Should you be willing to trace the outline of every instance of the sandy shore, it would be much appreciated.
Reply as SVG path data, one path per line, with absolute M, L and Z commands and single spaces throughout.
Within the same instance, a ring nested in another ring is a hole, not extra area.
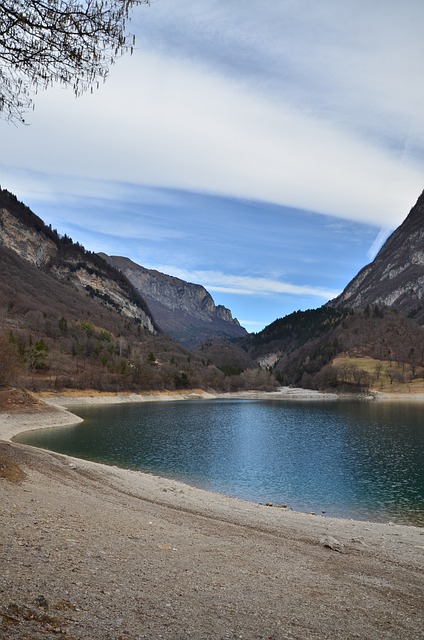
M 84 461 L 8 442 L 19 431 L 74 422 L 80 420 L 58 405 L 82 404 L 81 399 L 55 396 L 47 400 L 56 406 L 37 405 L 33 408 L 0 412 L 1 567 L 0 576 L 0 638 L 5 640 L 55 638 L 102 640 L 175 639 L 347 639 L 424 638 L 424 530 L 413 526 L 386 525 L 308 515 L 227 498 L 155 476 Z M 94 395 L 83 402 L 100 402 Z

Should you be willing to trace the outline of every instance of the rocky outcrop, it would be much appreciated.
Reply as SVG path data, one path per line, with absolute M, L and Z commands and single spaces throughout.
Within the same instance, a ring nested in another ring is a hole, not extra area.
M 246 335 L 246 331 L 232 315 L 230 310 L 221 305 L 216 306 L 211 296 L 203 286 L 186 282 L 178 278 L 164 274 L 155 270 L 145 268 L 124 257 L 99 255 L 120 270 L 147 302 L 157 323 L 163 331 L 176 340 L 187 346 L 192 347 L 208 340 L 218 338 L 231 338 Z
M 422 325 L 424 324 L 424 191 L 405 220 L 391 235 L 380 250 L 373 262 L 363 268 L 339 296 L 328 304 L 335 308 L 349 307 L 354 308 L 365 308 L 369 305 L 385 306 L 394 307 L 406 315 L 413 318 Z
M 81 264 L 77 259 L 61 264 L 50 263 L 50 271 L 59 279 L 65 282 L 71 280 L 77 288 L 86 291 L 89 296 L 99 301 L 124 316 L 137 321 L 151 333 L 156 333 L 154 320 L 147 305 L 136 292 L 125 286 L 122 286 L 122 282 L 112 277 L 102 265 L 88 261 Z
M 22 224 L 6 207 L 0 208 L 0 244 L 10 249 L 35 266 L 40 267 L 44 267 L 57 252 L 57 248 L 54 242 L 47 237 L 40 241 L 39 232 Z
M 27 207 L 21 203 L 11 194 L 5 190 L 0 190 L 0 245 L 15 252 L 18 256 L 44 272 L 48 273 L 68 286 L 70 285 L 114 311 L 135 321 L 153 334 L 156 330 L 155 323 L 147 304 L 139 294 L 119 271 L 95 254 L 90 253 L 67 237 L 61 237 L 49 227 Z
M 216 306 L 212 298 L 205 288 L 137 265 L 126 258 L 110 257 L 89 252 L 66 236 L 61 236 L 6 190 L 0 190 L 0 246 L 12 251 L 24 260 L 63 283 L 74 288 L 119 314 L 134 320 L 153 334 L 160 328 L 171 337 L 187 346 L 194 346 L 207 340 L 218 338 L 231 338 L 245 335 L 246 331 L 232 315 L 230 310 L 221 305 Z

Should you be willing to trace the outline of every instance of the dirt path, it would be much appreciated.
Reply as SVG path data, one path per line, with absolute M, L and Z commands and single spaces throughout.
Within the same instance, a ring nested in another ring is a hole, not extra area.
M 319 517 L 230 499 L 147 474 L 100 465 L 2 441 L 0 445 L 0 638 L 9 640 L 66 638 L 70 640 L 209 639 L 348 639 L 424 639 L 424 529 Z M 58 421 L 57 411 L 39 411 L 0 415 L 0 433 L 17 426 Z

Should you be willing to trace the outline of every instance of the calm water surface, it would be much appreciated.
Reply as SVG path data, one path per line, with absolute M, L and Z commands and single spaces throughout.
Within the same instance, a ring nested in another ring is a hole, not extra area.
M 194 401 L 83 407 L 72 407 L 73 412 L 84 418 L 84 424 L 28 433 L 19 437 L 19 441 L 79 457 L 152 472 L 221 493 L 263 503 L 285 504 L 294 509 L 354 518 L 415 523 L 424 526 L 424 406 L 417 403 L 330 402 L 204 400 Z

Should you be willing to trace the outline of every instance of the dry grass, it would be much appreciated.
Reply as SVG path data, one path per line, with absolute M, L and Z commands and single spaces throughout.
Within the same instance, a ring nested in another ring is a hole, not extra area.
M 0 634 L 3 632 L 8 635 L 0 635 L 0 638 L 25 638 L 29 640 L 38 640 L 42 638 L 61 637 L 65 635 L 68 640 L 72 640 L 71 636 L 68 635 L 64 629 L 66 621 L 62 616 L 51 615 L 45 611 L 43 606 L 38 605 L 37 598 L 30 606 L 11 603 L 3 610 L 0 610 Z
M 352 365 L 367 372 L 370 376 L 372 380 L 371 386 L 372 390 L 388 393 L 397 393 L 420 394 L 424 393 L 424 378 L 413 379 L 412 365 L 406 364 L 399 365 L 393 361 L 375 359 L 370 357 L 352 357 L 341 356 L 334 359 L 332 364 L 337 367 Z M 417 368 L 416 373 L 422 374 L 422 369 Z
M 104 391 L 100 391 L 93 389 L 69 389 L 66 388 L 56 392 L 49 390 L 45 390 L 37 391 L 37 397 L 41 398 L 53 398 L 55 395 L 63 397 L 63 396 L 72 398 L 75 397 L 110 397 L 118 394 L 115 392 Z M 131 392 L 124 391 L 119 393 L 119 395 L 124 395 Z
M 35 397 L 25 390 L 21 389 L 6 387 L 0 387 L 0 411 L 7 411 L 32 409 L 42 405 Z

